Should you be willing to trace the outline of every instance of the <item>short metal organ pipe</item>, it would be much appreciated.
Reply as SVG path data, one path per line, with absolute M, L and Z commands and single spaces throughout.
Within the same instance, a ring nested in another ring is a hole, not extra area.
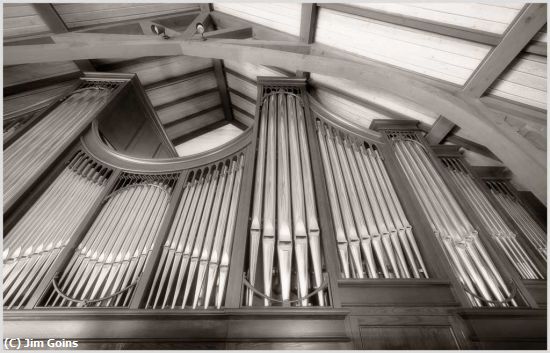
M 111 172 L 106 168 L 101 167 L 83 153 L 79 151 L 57 178 L 31 208 L 6 236 L 3 255 L 4 267 L 3 271 L 4 279 L 4 305 L 9 309 L 22 307 L 26 302 L 38 284 L 37 278 L 42 278 L 47 272 L 101 193 L 107 179 Z
M 422 145 L 411 135 L 393 134 L 392 140 L 398 159 L 411 183 L 424 211 L 430 219 L 436 235 L 441 242 L 460 279 L 470 295 L 469 297 L 475 306 L 517 305 L 515 301 L 509 297 L 511 292 L 478 237 L 477 232 L 467 218 L 429 159 Z

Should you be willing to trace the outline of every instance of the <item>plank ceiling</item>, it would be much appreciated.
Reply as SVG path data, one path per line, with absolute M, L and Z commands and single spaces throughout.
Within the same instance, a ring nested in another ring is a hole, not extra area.
M 522 10 L 524 3 L 358 3 L 337 7 L 320 4 L 314 31 L 314 43 L 385 65 L 460 89 L 478 68 Z M 90 60 L 98 71 L 137 73 L 170 138 L 179 143 L 195 137 L 202 132 L 219 128 L 226 123 L 213 60 L 188 57 L 149 57 L 123 61 L 110 59 Z M 527 111 L 539 118 L 528 120 L 507 110 L 506 121 L 540 149 L 546 149 L 546 123 L 545 118 L 547 106 L 546 97 L 546 49 L 547 35 L 545 26 L 484 94 L 482 98 L 513 107 L 513 111 Z M 333 112 L 368 128 L 372 119 L 415 118 L 429 128 L 439 116 L 436 112 L 390 93 L 364 87 L 347 81 L 313 73 L 310 78 L 312 95 Z M 176 30 L 184 30 L 200 9 L 199 4 L 95 3 L 77 4 L 62 3 L 52 5 L 69 30 L 138 34 L 140 20 L 175 14 L 190 14 L 187 20 L 166 25 Z M 22 102 L 29 98 L 32 106 L 43 106 L 60 94 L 80 72 L 74 62 L 54 63 L 17 65 L 4 68 L 4 90 L 15 94 L 5 97 L 5 114 L 12 114 L 24 108 Z M 286 40 L 299 40 L 302 5 L 290 3 L 224 3 L 212 4 L 219 28 L 244 23 L 254 24 L 256 37 L 262 38 L 270 30 Z M 286 76 L 295 74 L 279 68 L 267 67 L 244 62 L 224 61 L 223 65 L 234 120 L 241 127 L 252 125 L 254 117 L 257 91 L 256 76 Z M 51 31 L 31 4 L 4 4 L 4 45 L 49 35 Z M 460 39 L 447 34 L 411 27 L 409 21 L 422 21 L 429 24 L 478 33 L 497 40 L 493 44 L 473 39 Z M 35 90 L 32 94 L 15 90 L 25 84 L 61 76 L 65 78 L 52 85 Z M 385 22 L 378 16 L 389 16 L 397 20 Z M 368 16 L 364 13 L 376 13 L 378 17 Z M 458 129 L 458 136 L 467 137 Z

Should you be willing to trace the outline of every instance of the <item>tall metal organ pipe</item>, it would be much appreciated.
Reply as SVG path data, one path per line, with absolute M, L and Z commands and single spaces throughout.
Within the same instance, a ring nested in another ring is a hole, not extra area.
M 323 290 L 319 290 L 315 300 L 311 300 L 311 292 L 320 288 L 323 284 L 320 236 L 306 130 L 304 108 L 302 99 L 291 91 L 279 89 L 263 96 L 260 114 L 258 143 L 252 213 L 250 228 L 249 255 L 249 283 L 254 287 L 257 283 L 256 279 L 259 257 L 261 257 L 263 284 L 264 305 L 268 306 L 278 302 L 301 306 L 317 305 L 322 306 L 327 305 Z M 249 306 L 254 305 L 254 292 L 249 288 L 246 292 L 245 304 Z M 273 283 L 277 284 L 274 292 L 280 294 L 280 298 L 273 298 Z M 276 257 L 277 267 L 273 268 Z
M 440 158 L 448 171 L 451 178 L 460 191 L 464 194 L 471 207 L 476 210 L 479 215 L 481 220 L 490 233 L 495 242 L 499 245 L 523 279 L 543 279 L 542 275 L 528 255 L 521 244 L 516 240 L 516 235 L 508 226 L 504 220 L 475 183 L 473 178 L 460 159 L 456 158 Z
M 61 151 L 89 121 L 105 104 L 113 88 L 112 86 L 98 87 L 91 86 L 80 89 L 74 92 L 47 115 L 26 132 L 16 141 L 4 150 L 4 174 L 3 178 L 4 184 L 4 207 L 11 204 L 18 193 L 23 190 L 55 160 Z
M 244 155 L 219 165 L 215 165 L 195 172 L 186 184 L 166 241 L 161 256 L 148 296 L 146 308 L 155 309 L 172 308 L 207 308 L 213 305 L 219 309 L 223 305 L 236 219 L 236 213 L 241 185 Z
M 148 259 L 168 206 L 171 193 L 176 176 L 147 176 L 126 174 L 121 177 L 114 191 L 107 198 L 101 210 L 79 245 L 70 261 L 61 274 L 59 282 L 54 282 L 54 288 L 43 304 L 47 307 L 99 306 L 112 307 L 122 307 L 128 305 L 138 280 Z
M 428 155 L 415 133 L 387 132 L 392 143 L 398 160 L 405 173 L 424 212 L 429 219 L 435 234 L 465 290 L 473 306 L 517 306 L 516 300 L 510 298 L 511 292 L 480 240 L 477 232 L 468 219 L 430 160 Z
M 78 152 L 61 173 L 6 236 L 4 243 L 3 260 L 3 290 L 4 306 L 9 309 L 14 308 L 18 309 L 25 305 L 39 283 L 38 279 L 42 278 L 49 270 L 77 228 L 89 212 L 105 187 L 106 182 L 111 174 L 111 170 L 102 166 L 88 157 L 84 152 Z
M 495 198 L 520 229 L 528 240 L 546 262 L 547 259 L 547 236 L 545 232 L 537 222 L 532 217 L 518 200 L 514 193 L 509 187 L 506 182 L 497 180 L 493 181 L 485 181 Z
M 428 274 L 410 225 L 405 215 L 378 151 L 375 147 L 349 138 L 333 128 L 317 120 L 317 132 L 326 179 L 342 272 L 343 278 L 428 278 Z

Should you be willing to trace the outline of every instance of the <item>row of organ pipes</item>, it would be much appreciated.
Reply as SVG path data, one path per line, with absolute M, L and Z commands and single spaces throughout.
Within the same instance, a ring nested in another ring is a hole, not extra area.
M 100 196 L 112 171 L 98 164 L 82 152 L 78 152 L 60 174 L 20 220 L 15 225 L 8 233 L 5 238 L 3 256 L 3 270 L 4 286 L 3 290 L 4 306 L 10 309 L 23 307 L 40 282 L 38 279 L 43 278 L 67 244 L 70 238 Z
M 133 292 L 151 252 L 168 207 L 176 175 L 162 175 L 156 176 L 125 174 L 120 177 L 114 190 L 106 199 L 99 213 L 76 249 L 68 264 L 56 280 L 50 294 L 44 297 L 43 307 L 79 307 L 84 306 L 123 307 L 129 304 Z
M 476 184 L 472 176 L 459 158 L 442 158 L 443 165 L 445 166 L 453 182 L 464 196 L 471 207 L 476 211 L 485 227 L 493 239 L 500 247 L 523 279 L 542 279 L 543 276 L 531 259 L 523 247 L 518 241 L 516 234 L 511 230 L 502 217 Z
M 4 164 L 3 183 L 4 187 L 3 198 L 3 207 L 8 207 L 14 202 L 14 198 L 21 192 L 56 159 L 64 148 L 73 141 L 76 136 L 103 107 L 116 86 L 108 84 L 104 85 L 89 85 L 76 90 L 44 117 L 4 150 Z
M 320 289 L 323 284 L 322 259 L 317 211 L 306 130 L 304 108 L 302 98 L 291 91 L 278 90 L 265 94 L 262 100 L 260 115 L 254 189 L 250 227 L 249 260 L 249 280 L 252 287 L 256 285 L 259 251 L 261 245 L 264 305 L 268 306 L 281 301 L 284 305 L 292 303 L 299 306 L 317 305 L 322 306 L 326 305 L 325 293 Z M 245 301 L 248 306 L 254 305 L 254 293 L 252 288 L 248 288 Z M 313 291 L 317 291 L 316 299 L 309 300 Z M 273 270 L 275 255 L 278 263 L 277 270 Z M 280 299 L 274 298 L 273 292 L 280 293 Z M 280 285 L 273 291 L 273 282 Z M 291 292 L 296 292 L 295 299 L 291 299 Z
M 353 141 L 327 125 L 317 120 L 317 132 L 324 168 L 342 273 L 344 278 L 428 278 L 428 274 L 410 225 L 406 217 L 377 149 L 362 142 Z
M 488 180 L 486 183 L 494 197 L 523 233 L 528 240 L 538 252 L 545 261 L 547 260 L 547 234 L 542 228 L 520 203 L 514 193 L 509 186 L 507 182 L 498 180 Z
M 502 306 L 506 307 L 519 305 L 512 297 L 513 293 L 495 265 L 479 238 L 478 234 L 433 164 L 425 147 L 420 141 L 415 132 L 387 132 L 398 160 L 419 202 L 433 229 L 434 233 L 473 306 Z
M 166 241 L 164 245 L 160 261 L 149 292 L 146 307 L 151 309 L 162 308 L 179 309 L 190 308 L 195 309 L 202 306 L 206 309 L 213 303 L 217 309 L 222 308 L 227 283 L 240 189 L 241 185 L 244 156 L 241 155 L 231 161 L 198 171 L 190 177 L 186 184 Z

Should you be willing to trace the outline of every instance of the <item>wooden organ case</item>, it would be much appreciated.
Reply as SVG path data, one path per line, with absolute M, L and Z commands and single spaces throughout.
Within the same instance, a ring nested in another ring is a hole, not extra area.
M 310 349 L 411 349 L 546 348 L 546 232 L 502 176 L 470 167 L 454 147 L 428 146 L 414 121 L 376 121 L 370 131 L 333 115 L 307 94 L 305 79 L 259 77 L 255 124 L 234 140 L 212 150 L 188 157 L 177 157 L 136 77 L 131 75 L 86 74 L 76 88 L 10 136 L 4 147 L 4 337 L 78 339 L 80 348 L 111 349 L 149 348 Z

